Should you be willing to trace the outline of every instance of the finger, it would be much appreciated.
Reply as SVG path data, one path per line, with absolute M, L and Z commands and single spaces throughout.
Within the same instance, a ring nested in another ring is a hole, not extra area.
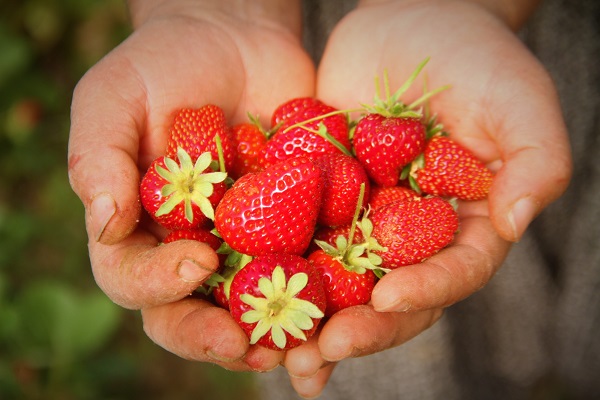
M 518 241 L 531 221 L 546 207 L 566 191 L 572 172 L 571 152 L 566 128 L 563 121 L 557 96 L 547 75 L 541 70 L 535 77 L 528 78 L 530 82 L 535 82 L 536 90 L 528 95 L 523 94 L 516 101 L 514 107 L 507 112 L 496 136 L 501 153 L 502 164 L 495 177 L 489 198 L 490 204 L 490 216 L 494 225 L 502 237 L 511 241 Z
M 208 302 L 193 298 L 188 298 L 177 302 L 142 310 L 145 333 L 156 343 L 170 352 L 188 360 L 207 362 L 215 363 L 227 369 L 237 371 L 268 371 L 278 366 L 282 360 L 283 353 L 270 350 L 257 346 L 250 347 L 247 336 L 232 318 L 227 310 L 215 306 Z
M 215 272 L 219 265 L 218 256 L 208 245 L 197 241 L 184 240 L 158 245 L 155 236 L 139 230 L 118 244 L 109 246 L 94 242 L 90 242 L 90 252 L 93 273 L 98 286 L 116 303 L 126 308 L 137 309 L 155 306 L 172 302 L 183 298 L 190 294 Z
M 135 227 L 140 214 L 140 206 L 138 200 L 139 172 L 136 164 L 140 131 L 143 129 L 141 121 L 145 114 L 143 89 L 137 80 L 131 76 L 134 72 L 121 63 L 116 62 L 112 64 L 105 60 L 88 73 L 78 84 L 73 97 L 71 116 L 71 127 L 68 154 L 69 179 L 74 190 L 84 204 L 86 211 L 86 222 L 91 239 L 107 244 L 118 242 L 129 234 Z
M 317 333 L 309 338 L 305 344 L 287 351 L 284 360 L 284 365 L 288 372 L 291 378 L 295 378 L 302 380 L 310 378 L 314 376 L 325 366 L 329 364 L 329 362 L 325 361 L 321 356 L 318 343 L 318 338 L 319 334 Z
M 358 357 L 376 353 L 399 345 L 409 340 L 428 328 L 442 316 L 442 309 L 435 309 L 411 313 L 381 313 L 376 311 L 369 305 L 347 308 L 333 315 L 323 328 L 319 338 L 319 347 L 323 358 L 333 362 L 342 360 L 349 357 Z
M 320 369 L 312 376 L 303 378 L 297 377 L 290 377 L 290 381 L 294 389 L 298 394 L 300 396 L 307 399 L 318 398 L 326 385 L 335 367 L 335 364 L 329 364 Z
M 394 311 L 416 311 L 446 307 L 463 299 L 480 289 L 488 282 L 504 260 L 510 247 L 509 243 L 500 237 L 485 214 L 487 209 L 486 202 L 460 203 L 461 217 L 460 233 L 456 235 L 455 242 L 427 260 L 419 264 L 398 268 L 385 275 L 376 285 L 372 294 L 372 303 L 375 310 L 383 312 Z

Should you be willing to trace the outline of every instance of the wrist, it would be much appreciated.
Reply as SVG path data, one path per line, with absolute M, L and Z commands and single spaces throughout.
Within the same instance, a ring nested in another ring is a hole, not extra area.
M 466 3 L 470 3 L 479 6 L 500 20 L 512 30 L 515 31 L 522 27 L 522 26 L 534 12 L 543 0 L 454 0 L 455 2 Z M 449 0 L 359 0 L 359 6 L 374 5 L 388 3 L 403 3 L 407 4 L 430 3 L 435 6 L 435 3 L 448 4 Z
M 157 17 L 172 16 L 182 16 L 204 18 L 211 17 L 219 14 L 230 16 L 255 24 L 277 29 L 283 29 L 299 37 L 301 33 L 301 21 L 302 21 L 300 0 L 205 0 L 201 1 L 195 0 L 128 0 L 128 6 L 133 26 L 137 28 L 149 20 Z

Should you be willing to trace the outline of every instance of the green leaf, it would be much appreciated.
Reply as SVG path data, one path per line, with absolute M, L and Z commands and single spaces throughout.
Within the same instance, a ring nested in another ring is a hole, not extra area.
M 20 332 L 19 343 L 40 361 L 45 363 L 73 361 L 89 355 L 105 344 L 115 331 L 120 319 L 120 309 L 115 305 L 100 292 L 94 292 L 90 294 L 79 294 L 65 284 L 54 281 L 41 281 L 30 284 L 17 298 L 16 303 L 21 317 L 19 326 Z

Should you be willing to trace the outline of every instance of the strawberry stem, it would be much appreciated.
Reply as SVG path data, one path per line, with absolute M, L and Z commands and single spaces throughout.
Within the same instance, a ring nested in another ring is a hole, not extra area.
M 321 120 L 336 115 L 349 113 L 356 112 L 363 112 L 365 108 L 355 108 L 357 109 L 337 110 L 324 114 L 299 122 L 288 127 L 283 130 L 284 133 L 294 128 L 301 127 L 306 130 L 305 125 L 312 122 Z
M 225 162 L 223 149 L 221 139 L 219 135 L 218 134 L 214 136 L 214 138 L 216 145 L 218 157 L 219 167 L 219 171 L 225 173 L 227 172 L 225 166 Z
M 319 126 L 319 130 L 317 131 L 304 127 L 303 128 L 323 138 L 328 141 L 344 154 L 348 156 L 352 156 L 352 153 L 344 146 L 334 137 L 329 133 L 326 126 L 322 122 Z
M 352 245 L 354 238 L 357 223 L 363 206 L 365 190 L 365 183 L 361 183 L 360 188 L 359 195 L 353 218 L 350 229 L 348 237 L 348 245 L 347 243 L 348 249 Z

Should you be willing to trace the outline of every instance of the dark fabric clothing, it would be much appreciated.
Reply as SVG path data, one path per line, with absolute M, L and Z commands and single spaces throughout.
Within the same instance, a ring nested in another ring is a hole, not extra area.
M 543 212 L 534 222 L 522 240 L 514 246 L 504 265 L 484 289 L 450 308 L 438 323 L 411 341 L 397 348 L 363 358 L 347 360 L 338 365 L 322 395 L 322 399 L 416 400 L 461 399 L 600 399 L 600 0 L 547 0 L 539 9 L 521 33 L 521 38 L 545 65 L 556 82 L 573 147 L 574 178 L 566 194 Z M 319 60 L 327 37 L 335 23 L 354 7 L 356 1 L 325 1 L 309 0 L 304 5 L 306 30 L 304 34 L 305 45 L 315 60 Z M 297 399 L 283 367 L 261 376 L 264 399 Z M 548 160 L 548 168 L 553 168 L 552 160 Z

